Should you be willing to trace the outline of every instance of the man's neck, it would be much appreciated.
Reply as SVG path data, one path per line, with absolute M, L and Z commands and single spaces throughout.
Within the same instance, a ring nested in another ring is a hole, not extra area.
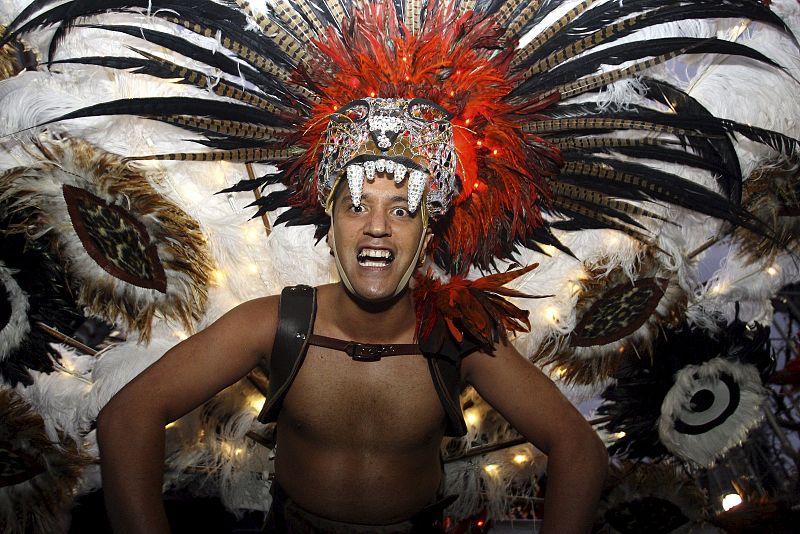
M 415 334 L 416 322 L 413 300 L 409 288 L 393 298 L 378 302 L 372 302 L 366 301 L 351 293 L 342 284 L 338 283 L 333 293 L 335 314 L 331 314 L 331 324 L 348 339 L 364 343 L 386 343 L 411 342 Z

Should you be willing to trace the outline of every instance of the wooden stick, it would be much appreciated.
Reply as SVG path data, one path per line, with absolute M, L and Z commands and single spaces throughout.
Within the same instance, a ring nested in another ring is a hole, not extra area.
M 448 463 L 500 450 L 523 444 L 529 442 L 522 436 L 505 441 L 471 448 L 463 453 L 445 458 L 443 463 Z M 609 416 L 605 416 L 588 421 L 591 426 L 607 422 L 612 418 Z
M 263 214 L 261 217 L 265 230 L 267 237 L 269 237 L 271 233 L 272 228 L 270 223 L 266 214 Z M 251 162 L 245 164 L 249 179 L 253 180 L 256 179 L 255 173 Z M 258 187 L 252 190 L 257 201 L 262 198 L 261 192 L 259 191 Z
M 717 236 L 710 239 L 691 252 L 687 255 L 687 259 L 693 259 L 697 256 L 718 242 L 720 238 Z
M 54 328 L 47 325 L 41 322 L 37 322 L 36 326 L 49 335 L 58 341 L 64 344 L 72 347 L 84 353 L 92 356 L 96 356 L 98 352 L 75 339 L 65 335 Z

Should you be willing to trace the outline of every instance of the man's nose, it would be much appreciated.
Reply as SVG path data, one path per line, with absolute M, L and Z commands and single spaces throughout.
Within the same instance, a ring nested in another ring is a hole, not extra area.
M 364 233 L 372 237 L 386 237 L 391 235 L 391 228 L 390 223 L 385 213 L 381 210 L 374 210 L 370 212 Z

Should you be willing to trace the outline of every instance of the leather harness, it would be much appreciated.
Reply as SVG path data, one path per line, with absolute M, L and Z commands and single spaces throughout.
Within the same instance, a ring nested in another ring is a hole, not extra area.
M 429 336 L 416 344 L 366 344 L 313 334 L 313 325 L 316 313 L 316 289 L 309 286 L 299 285 L 284 288 L 281 295 L 278 326 L 268 369 L 263 369 L 269 375 L 268 400 L 258 417 L 261 423 L 276 422 L 284 399 L 303 363 L 310 344 L 325 347 L 344 352 L 354 360 L 364 362 L 373 362 L 385 357 L 416 354 L 425 356 L 434 385 L 446 415 L 445 435 L 450 436 L 463 436 L 467 430 L 459 403 L 460 385 L 460 362 L 463 357 L 478 348 L 467 340 L 459 344 L 455 343 L 442 325 L 437 325 Z

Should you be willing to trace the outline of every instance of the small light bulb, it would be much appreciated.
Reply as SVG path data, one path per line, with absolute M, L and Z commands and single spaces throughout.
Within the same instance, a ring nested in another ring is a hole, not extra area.
M 468 410 L 465 415 L 465 419 L 468 425 L 472 426 L 476 426 L 480 421 L 480 417 L 477 410 Z
M 549 321 L 553 323 L 557 323 L 559 321 L 559 317 L 558 308 L 552 306 L 545 309 L 544 314 L 545 318 Z
M 245 236 L 245 240 L 249 243 L 256 243 L 262 235 L 260 229 L 253 225 L 247 226 L 244 232 Z
M 500 467 L 496 464 L 489 464 L 484 467 L 484 469 L 487 473 L 491 474 L 497 472 L 498 468 Z
M 520 465 L 527 462 L 528 461 L 528 457 L 526 455 L 522 454 L 518 454 L 514 456 L 513 461 L 516 463 Z
M 252 397 L 249 402 L 250 407 L 254 409 L 255 411 L 260 413 L 265 403 L 266 399 L 263 397 Z
M 778 273 L 779 272 L 777 266 L 771 266 L 765 271 L 771 276 L 776 276 Z
M 621 431 L 613 434 L 612 435 L 613 438 L 616 439 L 620 439 L 625 437 L 627 432 Z
M 738 494 L 732 493 L 734 494 L 728 494 L 723 497 L 722 502 L 723 510 L 727 511 L 737 506 L 742 503 L 742 498 Z
M 224 272 L 220 270 L 216 269 L 211 273 L 214 279 L 214 280 L 218 286 L 222 286 L 224 285 L 226 280 L 226 276 Z

